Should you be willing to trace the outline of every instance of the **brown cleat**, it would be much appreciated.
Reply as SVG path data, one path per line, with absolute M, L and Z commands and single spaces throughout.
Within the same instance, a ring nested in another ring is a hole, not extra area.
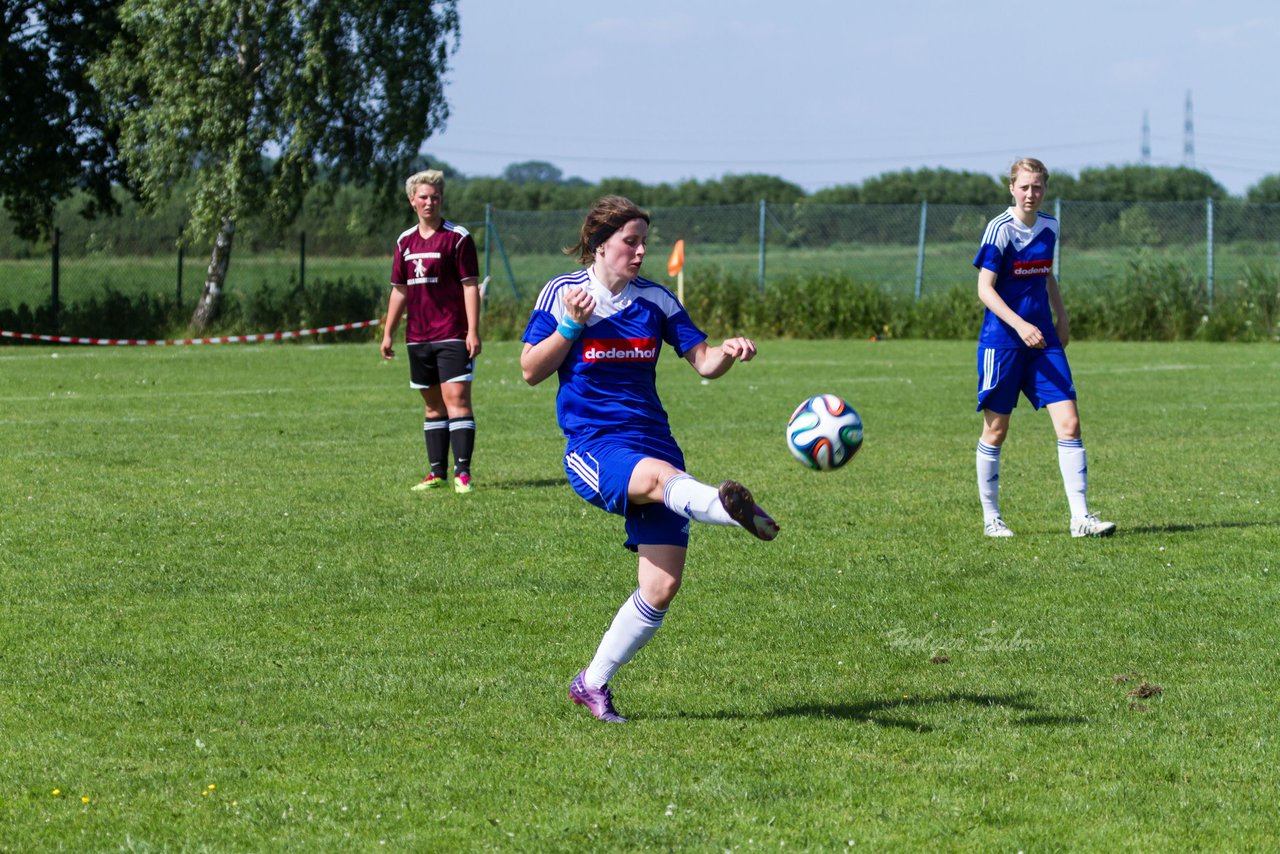
M 721 483 L 718 493 L 720 501 L 731 519 L 747 531 L 763 541 L 771 541 L 779 534 L 779 525 L 755 502 L 751 493 L 746 487 L 735 481 L 727 480 Z

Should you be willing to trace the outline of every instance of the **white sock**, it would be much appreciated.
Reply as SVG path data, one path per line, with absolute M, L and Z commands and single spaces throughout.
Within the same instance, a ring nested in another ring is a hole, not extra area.
M 1001 450 L 1000 446 L 991 446 L 979 441 L 977 446 L 976 463 L 978 488 L 985 522 L 1000 516 L 998 500 L 999 486 L 1000 456 Z
M 1087 490 L 1087 468 L 1086 453 L 1081 439 L 1058 440 L 1058 449 L 1059 465 L 1072 519 L 1076 519 L 1088 515 L 1086 496 Z
M 665 485 L 663 499 L 665 506 L 685 518 L 709 524 L 728 526 L 736 525 L 720 502 L 718 489 L 698 481 L 690 475 L 684 473 L 671 477 Z
M 589 687 L 600 688 L 609 682 L 620 667 L 627 662 L 652 638 L 663 622 L 667 609 L 657 609 L 648 604 L 637 589 L 621 607 L 602 639 L 595 655 L 584 675 L 584 681 Z

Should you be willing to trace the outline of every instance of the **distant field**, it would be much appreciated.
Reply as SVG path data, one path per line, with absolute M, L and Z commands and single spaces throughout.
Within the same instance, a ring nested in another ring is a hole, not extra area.
M 178 268 L 176 255 L 168 258 L 142 256 L 74 258 L 63 258 L 60 275 L 60 295 L 64 303 L 99 295 L 109 288 L 125 294 L 144 293 L 174 297 L 178 290 Z M 297 283 L 301 271 L 297 255 L 238 255 L 234 253 L 227 280 L 228 290 L 249 290 L 264 287 L 283 287 Z M 48 259 L 0 261 L 0 308 L 14 307 L 23 302 L 31 305 L 48 303 L 50 295 L 50 263 Z M 389 258 L 332 258 L 317 256 L 307 258 L 305 274 L 308 281 L 354 277 L 387 281 L 390 271 Z M 185 303 L 193 305 L 201 292 L 209 260 L 186 255 L 182 271 L 182 294 Z
M 794 275 L 841 274 L 879 285 L 892 294 L 912 295 L 916 288 L 917 258 L 915 246 L 847 245 L 818 249 L 793 249 L 770 245 L 765 255 L 765 275 L 771 280 Z M 177 257 L 96 257 L 63 259 L 60 280 L 61 298 L 65 303 L 88 298 L 109 287 L 125 293 L 177 294 Z M 499 251 L 490 254 L 493 292 L 530 300 L 548 279 L 575 268 L 572 260 L 556 252 L 509 256 L 510 272 Z M 1064 251 L 1060 260 L 1063 289 L 1095 289 L 1113 286 L 1140 252 L 1134 249 Z M 757 281 L 760 270 L 760 255 L 754 246 L 693 246 L 686 248 L 685 284 L 695 286 L 699 276 L 726 275 Z M 48 259 L 0 261 L 0 309 L 46 303 L 50 292 L 50 263 Z M 299 281 L 298 256 L 234 254 L 226 283 L 231 291 L 283 286 Z M 945 291 L 957 284 L 968 285 L 976 281 L 971 263 L 975 249 L 971 243 L 930 243 L 923 263 L 923 293 Z M 306 280 L 352 278 L 384 283 L 389 275 L 389 258 L 333 258 L 310 255 L 306 260 Z M 1250 263 L 1277 263 L 1275 247 L 1251 242 L 1215 248 L 1215 279 L 1219 284 L 1237 280 Z M 1207 276 L 1204 246 L 1140 250 L 1145 257 L 1180 264 L 1202 282 Z M 201 290 L 207 265 L 206 258 L 187 254 L 182 270 L 183 301 L 192 302 Z M 667 249 L 654 248 L 646 263 L 645 274 L 659 281 L 674 282 L 666 273 Z
M 1279 349 L 1271 345 L 1073 343 L 1094 509 L 1121 526 L 1111 540 L 1071 540 L 1049 419 L 1020 406 L 1004 453 L 1003 502 L 1014 540 L 984 540 L 974 481 L 973 342 L 760 341 L 760 358 L 707 385 L 670 356 L 658 366 L 663 399 L 695 476 L 742 478 L 783 525 L 777 541 L 763 544 L 736 530 L 696 526 L 685 585 L 657 638 L 614 680 L 626 727 L 602 726 L 568 702 L 565 691 L 636 579 L 619 520 L 587 506 L 564 483 L 552 380 L 532 390 L 519 379 L 518 342 L 489 342 L 477 369 L 476 493 L 411 494 L 423 471 L 421 404 L 401 363 L 384 364 L 373 345 L 150 348 L 0 347 L 0 733 L 0 849 L 16 851 L 932 851 L 1271 851 L 1280 848 L 1276 806 L 1276 615 L 1280 612 Z M 822 390 L 844 396 L 863 414 L 867 443 L 845 470 L 822 475 L 799 467 L 783 446 L 783 424 L 799 399 Z

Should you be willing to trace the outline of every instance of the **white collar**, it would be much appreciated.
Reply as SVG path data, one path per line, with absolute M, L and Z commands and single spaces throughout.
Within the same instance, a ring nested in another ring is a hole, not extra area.
M 596 306 L 592 317 L 607 318 L 627 308 L 633 301 L 631 293 L 632 289 L 632 282 L 628 281 L 618 294 L 614 294 L 609 288 L 599 281 L 595 275 L 592 267 L 588 266 L 586 270 L 588 275 L 589 289 L 596 302 Z

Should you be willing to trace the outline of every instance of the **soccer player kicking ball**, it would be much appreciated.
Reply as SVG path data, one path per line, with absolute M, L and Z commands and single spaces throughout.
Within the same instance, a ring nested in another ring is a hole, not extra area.
M 974 265 L 979 269 L 978 296 L 986 308 L 977 348 L 978 410 L 983 413 L 984 423 L 976 454 L 978 488 L 983 509 L 985 536 L 1002 538 L 1014 536 L 1000 514 L 998 499 L 1001 448 L 1020 392 L 1036 409 L 1047 408 L 1057 436 L 1059 465 L 1071 513 L 1070 533 L 1074 537 L 1106 537 L 1114 533 L 1116 524 L 1100 520 L 1090 513 L 1086 500 L 1087 468 L 1073 382 L 1065 351 L 1069 336 L 1069 321 L 1052 268 L 1059 225 L 1055 218 L 1040 212 L 1049 176 L 1044 163 L 1028 157 L 1012 164 L 1009 188 L 1015 204 L 988 223 Z
M 656 391 L 656 365 L 664 340 L 704 378 L 719 378 L 737 361 L 750 361 L 757 351 L 752 340 L 735 336 L 712 348 L 669 289 L 639 276 L 649 227 L 649 215 L 624 197 L 611 196 L 600 199 L 586 216 L 577 245 L 564 251 L 577 256 L 584 269 L 552 279 L 541 291 L 523 336 L 521 364 L 524 379 L 533 386 L 558 373 L 557 419 L 567 441 L 564 465 L 570 484 L 585 501 L 625 519 L 626 547 L 638 554 L 638 589 L 622 604 L 590 664 L 572 680 L 568 697 L 604 722 L 625 723 L 615 709 L 609 684 L 613 677 L 657 632 L 682 581 L 691 520 L 719 525 L 738 525 L 761 540 L 773 540 L 779 530 L 775 521 L 756 504 L 748 488 L 729 480 L 714 488 L 689 476 Z

